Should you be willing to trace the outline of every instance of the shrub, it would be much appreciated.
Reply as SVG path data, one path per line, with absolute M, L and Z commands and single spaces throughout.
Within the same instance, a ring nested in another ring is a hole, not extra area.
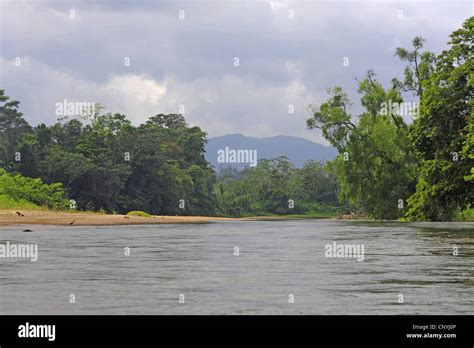
M 141 211 L 129 211 L 131 212 L 127 213 L 128 216 L 132 216 L 147 217 L 151 217 L 151 215 L 145 212 Z
M 20 175 L 14 175 L 7 173 L 4 169 L 0 169 L 0 194 L 4 203 L 10 208 L 18 207 L 19 203 L 22 206 L 29 205 L 26 203 L 32 203 L 33 205 L 46 206 L 53 208 L 65 208 L 69 203 L 62 185 L 61 183 L 46 184 L 41 181 L 41 179 L 24 177 Z

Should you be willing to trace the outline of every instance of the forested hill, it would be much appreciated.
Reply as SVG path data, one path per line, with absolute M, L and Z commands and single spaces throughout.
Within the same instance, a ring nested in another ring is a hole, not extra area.
M 282 135 L 264 138 L 248 137 L 241 134 L 231 134 L 223 136 L 210 138 L 206 147 L 206 159 L 218 170 L 227 167 L 232 167 L 238 169 L 243 169 L 249 163 L 218 163 L 218 151 L 223 150 L 227 147 L 231 150 L 256 150 L 257 160 L 266 159 L 272 159 L 281 156 L 286 156 L 292 164 L 297 167 L 301 168 L 307 160 L 324 161 L 328 161 L 334 159 L 338 152 L 332 147 L 319 144 L 303 138 Z

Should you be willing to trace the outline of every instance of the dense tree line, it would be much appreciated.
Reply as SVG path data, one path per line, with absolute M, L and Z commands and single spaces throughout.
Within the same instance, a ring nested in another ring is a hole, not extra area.
M 359 91 L 364 112 L 356 118 L 349 113 L 350 102 L 341 87 L 330 88 L 330 98 L 318 108 L 307 122 L 308 127 L 321 129 L 325 138 L 339 150 L 339 155 L 333 163 L 340 187 L 340 199 L 362 207 L 371 216 L 381 219 L 392 219 L 403 216 L 416 220 L 450 220 L 459 212 L 474 205 L 473 169 L 474 159 L 474 115 L 472 98 L 474 94 L 474 16 L 465 21 L 463 27 L 451 34 L 450 48 L 437 56 L 430 52 L 423 51 L 423 38 L 415 37 L 411 51 L 398 47 L 395 53 L 400 59 L 408 62 L 402 82 L 395 78 L 387 90 L 376 79 L 375 72 L 369 71 L 364 79 L 359 82 Z M 388 105 L 402 105 L 402 92 L 411 92 L 420 100 L 413 116 L 413 122 L 407 124 L 397 109 L 384 107 Z
M 325 164 L 310 161 L 301 169 L 297 169 L 284 157 L 272 160 L 261 160 L 257 167 L 234 173 L 229 169 L 221 173 L 217 182 L 215 173 L 203 156 L 207 135 L 197 127 L 188 127 L 183 116 L 178 114 L 158 115 L 149 118 L 145 123 L 135 128 L 123 114 L 100 114 L 100 110 L 88 118 L 64 117 L 51 127 L 41 123 L 36 128 L 28 124 L 19 111 L 19 102 L 11 100 L 0 90 L 0 140 L 0 165 L 15 178 L 24 180 L 26 193 L 32 189 L 31 182 L 51 187 L 74 201 L 78 209 L 125 213 L 136 210 L 154 214 L 192 214 L 234 216 L 270 214 L 296 214 L 334 210 L 337 200 L 337 185 L 335 176 Z M 59 207 L 58 203 L 52 204 L 45 201 L 43 205 Z M 26 178 L 38 178 L 33 181 Z
M 302 169 L 295 168 L 286 157 L 281 157 L 271 160 L 260 160 L 257 166 L 248 168 L 239 173 L 231 169 L 220 172 L 215 192 L 218 203 L 219 214 L 226 216 L 236 216 L 274 214 L 305 214 L 309 213 L 316 214 L 334 214 L 339 211 L 337 195 L 337 182 L 334 174 L 326 164 L 313 161 L 307 161 Z
M 0 138 L 0 166 L 10 172 L 33 178 L 39 178 L 46 183 L 61 183 L 70 199 L 75 201 L 79 209 L 114 211 L 124 213 L 133 210 L 141 210 L 156 214 L 213 214 L 216 202 L 212 191 L 216 176 L 204 158 L 205 134 L 197 127 L 188 127 L 183 116 L 178 114 L 157 115 L 135 128 L 124 115 L 108 113 L 101 115 L 97 112 L 86 120 L 64 118 L 51 126 L 41 124 L 35 127 L 30 126 L 18 109 L 19 103 L 11 100 L 0 90 Z

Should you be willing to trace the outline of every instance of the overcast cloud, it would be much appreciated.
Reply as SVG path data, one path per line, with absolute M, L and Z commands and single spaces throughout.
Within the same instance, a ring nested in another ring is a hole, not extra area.
M 355 78 L 360 77 L 370 68 L 374 69 L 379 78 L 387 87 L 392 77 L 402 77 L 404 64 L 392 56 L 397 46 L 409 47 L 412 37 L 421 34 L 427 41 L 426 48 L 438 53 L 447 47 L 448 35 L 473 14 L 473 1 L 183 1 L 12 1 L 0 0 L 1 55 L 0 86 L 11 98 L 19 100 L 26 119 L 34 125 L 43 122 L 49 124 L 56 122 L 55 104 L 64 100 L 103 103 L 108 111 L 124 113 L 137 125 L 156 113 L 176 113 L 183 104 L 188 122 L 199 126 L 211 136 L 238 133 L 260 137 L 281 134 L 299 136 L 322 143 L 320 133 L 305 129 L 305 120 L 309 115 L 308 104 L 316 105 L 325 99 L 327 87 L 341 85 L 355 102 L 358 98 Z M 289 104 L 294 104 L 295 114 L 288 114 Z M 356 102 L 351 110 L 355 113 L 361 112 Z M 15 57 L 21 57 L 21 66 L 15 66 Z M 130 66 L 124 66 L 124 57 L 130 57 Z M 343 57 L 349 58 L 349 66 L 343 67 Z M 240 66 L 234 67 L 234 57 L 239 57 Z M 184 20 L 178 17 L 184 10 Z M 71 9 L 76 17 L 71 19 Z

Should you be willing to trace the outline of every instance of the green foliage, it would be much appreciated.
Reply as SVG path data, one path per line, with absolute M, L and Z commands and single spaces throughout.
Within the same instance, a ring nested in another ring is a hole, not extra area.
M 470 208 L 466 209 L 457 213 L 455 219 L 455 220 L 460 221 L 474 222 L 474 208 Z
M 0 193 L 2 205 L 6 209 L 21 208 L 34 208 L 37 206 L 45 206 L 53 208 L 65 208 L 69 203 L 66 197 L 61 183 L 54 183 L 49 185 L 42 182 L 41 179 L 35 179 L 24 177 L 20 175 L 11 175 L 3 169 L 0 169 Z
M 324 137 L 335 147 L 340 151 L 343 149 L 347 142 L 350 132 L 356 127 L 351 121 L 351 116 L 348 111 L 350 104 L 346 94 L 343 91 L 341 87 L 337 86 L 328 90 L 330 97 L 327 102 L 323 103 L 317 110 L 315 107 L 313 117 L 307 120 L 307 125 L 309 129 L 317 128 L 321 129 Z
M 38 205 L 34 204 L 23 199 L 13 199 L 13 198 L 9 196 L 4 194 L 0 194 L 0 209 L 4 210 L 15 209 L 27 209 L 31 210 L 40 208 Z
M 408 218 L 419 220 L 452 220 L 457 212 L 464 209 L 474 202 L 473 171 L 474 164 L 473 145 L 474 116 L 473 111 L 474 82 L 473 84 L 474 64 L 473 44 L 474 40 L 474 17 L 470 17 L 464 24 L 462 28 L 455 31 L 451 36 L 451 48 L 443 52 L 436 59 L 436 67 L 430 78 L 424 81 L 425 91 L 421 100 L 420 117 L 416 119 L 410 131 L 410 136 L 415 152 L 422 162 L 416 192 L 409 200 Z
M 468 123 L 465 129 L 466 133 L 465 139 L 463 141 L 463 148 L 461 152 L 461 158 L 462 158 L 471 162 L 474 160 L 474 108 L 472 108 L 470 116 L 468 120 Z M 464 180 L 469 183 L 474 183 L 474 166 L 472 166 L 469 171 L 465 173 Z M 473 73 L 471 82 L 471 86 L 474 86 L 474 75 Z M 471 104 L 473 102 L 471 98 Z
M 22 136 L 31 132 L 32 130 L 31 126 L 25 121 L 22 114 L 18 111 L 19 105 L 19 101 L 10 101 L 9 97 L 5 95 L 4 90 L 0 90 L 0 103 L 4 103 L 0 107 L 0 165 L 5 168 L 11 169 L 15 167 L 13 164 L 15 157 L 16 149 L 16 145 L 20 140 Z
M 97 112 L 83 124 L 84 120 L 63 118 L 51 127 L 41 124 L 33 128 L 22 118 L 22 114 L 17 112 L 19 102 L 9 102 L 3 91 L 0 91 L 0 102 L 4 103 L 0 108 L 0 165 L 10 172 L 34 178 L 39 178 L 47 183 L 62 183 L 69 197 L 77 201 L 78 209 L 125 213 L 132 210 L 141 210 L 157 214 L 214 214 L 216 201 L 212 192 L 216 176 L 204 157 L 204 149 L 206 142 L 206 134 L 197 127 L 188 127 L 183 116 L 178 114 L 152 116 L 147 122 L 137 127 L 132 126 L 130 121 L 122 114 L 101 114 Z M 15 161 L 15 152 L 21 153 L 21 161 Z M 185 201 L 185 210 L 179 207 L 180 199 Z
M 256 167 L 246 169 L 238 175 L 227 172 L 221 175 L 215 187 L 215 194 L 217 199 L 220 215 L 229 216 L 245 216 L 260 215 L 317 214 L 325 213 L 337 204 L 336 179 L 324 164 L 312 161 L 308 161 L 302 169 L 296 169 L 285 156 L 272 160 L 261 160 Z
M 317 109 L 307 123 L 310 128 L 320 128 L 326 139 L 339 150 L 340 156 L 331 164 L 337 175 L 341 200 L 360 206 L 374 218 L 393 219 L 404 213 L 409 220 L 452 220 L 457 212 L 466 209 L 474 200 L 474 190 L 472 185 L 474 180 L 474 113 L 473 109 L 474 63 L 473 45 L 474 39 L 474 17 L 470 17 L 462 27 L 451 35 L 451 48 L 436 57 L 432 52 L 422 52 L 424 39 L 415 36 L 412 52 L 401 47 L 396 49 L 395 55 L 409 63 L 404 72 L 403 82 L 393 78 L 391 88 L 386 90 L 375 79 L 375 74 L 370 70 L 365 79 L 359 82 L 359 91 L 362 105 L 366 111 L 358 117 L 356 123 L 348 112 L 349 101 L 340 87 L 329 89 L 330 98 Z M 420 98 L 419 115 L 409 127 L 401 117 L 391 112 L 381 112 L 382 103 L 399 103 L 403 101 L 400 92 L 411 92 Z M 408 209 L 399 210 L 399 201 L 408 202 Z
M 398 47 L 395 53 L 401 60 L 409 62 L 409 65 L 405 68 L 404 75 L 404 81 L 402 82 L 395 78 L 392 81 L 395 86 L 405 92 L 409 91 L 418 96 L 421 97 L 424 91 L 423 84 L 429 79 L 433 72 L 433 65 L 436 59 L 433 53 L 429 52 L 423 52 L 419 51 L 423 48 L 424 39 L 420 37 L 415 37 L 412 42 L 414 50 L 410 52 L 403 48 Z
M 147 217 L 151 217 L 151 215 L 145 212 L 141 211 L 131 211 L 127 213 L 128 216 L 132 216 Z
M 381 104 L 398 103 L 402 101 L 400 94 L 395 87 L 385 90 L 381 84 L 376 81 L 374 72 L 369 71 L 365 79 L 359 82 L 359 93 L 361 93 L 361 103 L 367 111 L 358 116 L 358 123 L 353 122 L 351 115 L 346 113 L 348 102 L 345 95 L 340 88 L 331 89 L 329 101 L 321 105 L 320 112 L 316 110 L 312 118 L 307 121 L 311 128 L 319 128 L 323 130 L 323 134 L 327 140 L 338 149 L 340 154 L 331 165 L 337 176 L 339 187 L 339 197 L 341 202 L 348 202 L 361 208 L 374 218 L 383 219 L 396 219 L 400 214 L 398 203 L 400 199 L 404 201 L 411 194 L 414 184 L 414 168 L 413 161 L 407 149 L 406 136 L 407 126 L 401 117 L 391 112 L 381 113 Z

